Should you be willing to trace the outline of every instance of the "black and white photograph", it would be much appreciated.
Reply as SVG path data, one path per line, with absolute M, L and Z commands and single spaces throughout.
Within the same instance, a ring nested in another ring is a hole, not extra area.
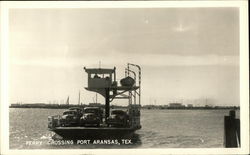
M 194 3 L 179 2 L 175 5 L 167 2 L 149 4 L 150 3 L 130 3 L 126 6 L 119 4 L 99 6 L 78 2 L 73 3 L 73 8 L 66 5 L 51 6 L 41 2 L 32 3 L 31 7 L 15 5 L 20 3 L 5 3 L 0 10 L 6 14 L 1 17 L 1 24 L 6 31 L 2 32 L 1 65 L 1 145 L 5 154 L 18 153 L 24 150 L 35 151 L 71 151 L 77 151 L 81 154 L 97 154 L 101 152 L 87 152 L 102 150 L 117 150 L 116 154 L 134 150 L 141 154 L 153 153 L 158 154 L 192 153 L 197 154 L 201 153 L 203 149 L 212 154 L 225 154 L 229 153 L 238 154 L 249 154 L 249 107 L 248 84 L 248 55 L 246 39 L 247 26 L 246 9 L 247 3 L 242 2 L 227 1 L 224 7 L 224 3 L 213 2 L 208 5 L 188 5 Z

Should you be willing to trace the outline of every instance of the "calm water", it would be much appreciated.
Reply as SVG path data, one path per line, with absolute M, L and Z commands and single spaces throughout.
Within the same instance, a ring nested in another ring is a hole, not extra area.
M 218 148 L 223 147 L 224 126 L 223 125 L 225 115 L 228 115 L 229 110 L 141 110 L 141 119 L 142 129 L 135 132 L 137 141 L 132 145 L 93 145 L 95 144 L 87 145 L 49 145 L 48 143 L 51 139 L 54 133 L 47 130 L 47 116 L 60 114 L 65 110 L 51 109 L 34 109 L 10 108 L 10 149 L 32 149 L 37 148 L 52 149 L 73 148 L 77 149 L 82 148 Z M 40 143 L 30 145 L 30 142 Z M 239 117 L 239 111 L 236 112 L 238 119 Z

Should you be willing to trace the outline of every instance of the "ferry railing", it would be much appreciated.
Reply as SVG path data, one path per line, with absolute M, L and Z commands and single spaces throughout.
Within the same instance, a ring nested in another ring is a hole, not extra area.
M 137 68 L 138 70 L 139 84 L 139 95 L 138 93 L 139 99 L 139 105 L 141 105 L 141 67 L 138 65 L 130 63 L 126 64 L 128 65 L 128 70 L 129 68 L 129 66 L 133 66 Z
M 134 104 L 136 104 L 136 93 L 137 95 L 136 90 L 134 90 L 134 94 L 132 93 L 130 92 L 132 91 L 129 91 L 130 103 L 131 105 L 132 101 L 131 102 L 132 95 L 134 98 Z M 136 85 L 136 73 L 128 68 L 124 68 L 126 69 L 124 70 L 128 72 L 128 77 L 130 72 L 134 75 L 134 80 Z

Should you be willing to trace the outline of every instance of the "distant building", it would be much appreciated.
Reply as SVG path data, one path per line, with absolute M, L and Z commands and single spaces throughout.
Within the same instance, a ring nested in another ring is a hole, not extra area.
M 99 106 L 97 107 L 101 106 L 101 103 L 89 103 L 89 106 Z
M 182 105 L 182 103 L 170 103 L 169 106 L 171 108 L 182 108 L 186 106 Z
M 212 108 L 212 106 L 210 105 L 205 105 L 205 108 Z
M 192 108 L 193 106 L 193 104 L 188 104 L 187 107 Z

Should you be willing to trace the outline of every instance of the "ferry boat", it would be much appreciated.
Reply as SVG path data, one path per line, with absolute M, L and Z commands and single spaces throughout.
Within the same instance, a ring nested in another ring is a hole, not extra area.
M 64 113 L 71 115 L 74 120 L 79 119 L 78 123 L 74 123 L 74 125 L 65 126 L 63 119 L 63 116 L 59 115 L 53 116 L 48 116 L 48 129 L 54 132 L 58 135 L 65 139 L 70 138 L 70 139 L 85 138 L 103 138 L 124 137 L 132 135 L 135 131 L 141 128 L 140 118 L 141 100 L 141 68 L 139 65 L 128 63 L 125 69 L 125 77 L 121 80 L 119 85 L 116 78 L 116 67 L 112 68 L 88 68 L 84 67 L 85 72 L 87 73 L 88 79 L 88 85 L 85 89 L 99 94 L 105 98 L 104 118 L 100 118 L 98 114 L 98 119 L 101 119 L 100 123 L 96 122 L 97 126 L 88 125 L 88 126 L 83 123 L 87 116 L 97 120 L 97 115 L 92 114 L 88 114 L 83 108 L 82 113 L 79 117 L 75 117 L 72 109 Z M 118 110 L 110 112 L 110 103 L 116 99 L 120 99 L 127 100 L 128 104 L 125 112 L 127 117 L 123 117 L 119 120 L 113 115 L 124 114 Z M 116 121 L 121 121 L 125 119 L 124 123 Z M 90 109 L 87 106 L 86 109 Z

